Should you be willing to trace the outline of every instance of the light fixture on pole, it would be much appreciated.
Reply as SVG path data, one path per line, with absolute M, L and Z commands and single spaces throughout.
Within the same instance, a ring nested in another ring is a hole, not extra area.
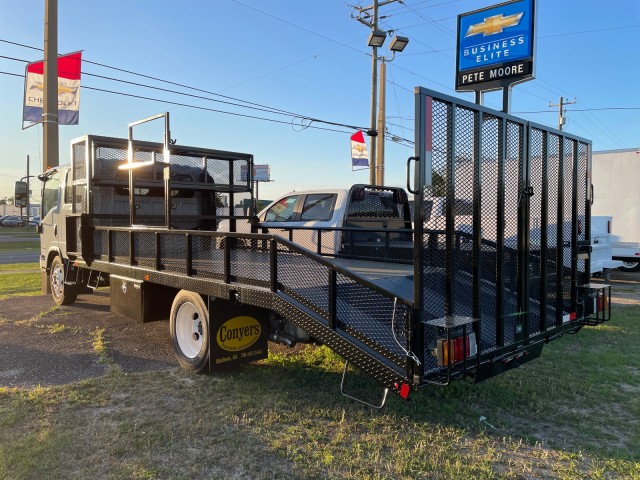
M 392 52 L 402 52 L 405 48 L 409 42 L 409 40 L 407 37 L 399 36 L 394 36 L 390 45 L 389 48 Z
M 386 31 L 378 29 L 373 29 L 369 37 L 368 42 L 369 47 L 380 47 L 384 44 L 387 35 Z

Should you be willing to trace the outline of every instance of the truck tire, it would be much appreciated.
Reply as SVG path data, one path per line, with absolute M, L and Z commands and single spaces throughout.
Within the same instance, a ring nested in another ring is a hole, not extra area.
M 52 298 L 57 305 L 69 305 L 74 303 L 77 297 L 77 290 L 75 286 L 69 285 L 65 285 L 65 270 L 64 263 L 60 256 L 56 256 L 53 260 L 50 267 L 49 279 L 51 288 Z
M 629 272 L 633 272 L 640 271 L 640 262 L 627 261 L 623 260 L 623 265 L 619 267 L 619 269 L 625 271 Z
M 198 373 L 206 370 L 209 362 L 209 312 L 202 297 L 198 294 L 187 290 L 180 290 L 176 296 L 171 307 L 170 320 L 170 334 L 174 351 L 181 366 L 187 370 Z

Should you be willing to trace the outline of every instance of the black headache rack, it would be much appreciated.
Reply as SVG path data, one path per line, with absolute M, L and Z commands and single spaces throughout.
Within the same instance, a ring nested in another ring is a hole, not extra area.
M 90 217 L 94 226 L 128 226 L 176 228 L 202 230 L 216 230 L 220 220 L 229 219 L 234 225 L 236 220 L 251 218 L 255 213 L 252 185 L 253 179 L 253 155 L 170 144 L 168 113 L 137 122 L 129 126 L 129 139 L 123 139 L 88 135 L 73 141 L 71 145 L 73 178 L 71 194 L 74 214 L 85 214 Z M 160 118 L 165 118 L 165 143 L 133 140 L 133 126 Z
M 126 161 L 120 150 L 124 141 L 89 136 L 73 145 L 74 171 L 81 170 L 73 185 L 78 208 L 68 227 L 76 230 L 78 253 L 90 269 L 230 300 L 276 312 L 340 354 L 349 362 L 406 398 L 411 389 L 467 377 L 476 382 L 539 356 L 544 343 L 586 325 L 604 320 L 598 307 L 605 301 L 588 301 L 589 259 L 582 246 L 589 243 L 590 194 L 590 143 L 582 139 L 426 89 L 416 89 L 416 149 L 414 181 L 409 187 L 415 198 L 415 228 L 378 231 L 377 253 L 357 249 L 356 233 L 368 233 L 366 228 L 264 230 L 261 234 L 213 232 L 219 218 L 230 218 L 231 229 L 251 216 L 238 210 L 239 198 L 251 200 L 251 155 L 169 146 L 171 160 L 162 175 L 170 178 L 175 166 L 197 158 L 213 181 L 203 176 L 192 182 L 194 192 L 215 191 L 213 209 L 210 200 L 197 197 L 195 217 L 186 219 L 188 230 L 178 224 L 153 225 L 164 217 L 161 210 L 148 217 L 150 225 L 126 224 L 132 209 L 141 209 L 134 200 L 146 194 L 150 179 L 130 173 L 127 186 L 116 174 L 104 179 L 98 158 L 113 158 L 114 165 Z M 102 192 L 95 187 L 126 188 L 135 195 L 117 217 L 109 218 L 96 206 Z M 436 228 L 424 228 L 424 198 L 446 196 L 447 214 Z M 473 202 L 472 224 L 461 225 L 455 214 L 455 198 Z M 190 199 L 187 182 L 169 182 L 169 190 L 185 190 L 167 198 L 168 207 Z M 140 143 L 142 150 L 159 147 Z M 115 143 L 116 152 L 106 156 Z

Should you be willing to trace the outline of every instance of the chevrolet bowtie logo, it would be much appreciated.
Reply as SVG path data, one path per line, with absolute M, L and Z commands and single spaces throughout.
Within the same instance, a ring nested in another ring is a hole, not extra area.
M 465 38 L 470 36 L 482 34 L 484 37 L 502 32 L 506 28 L 518 25 L 524 13 L 510 15 L 505 17 L 504 14 L 495 15 L 491 17 L 485 18 L 483 22 L 476 24 L 470 26 L 465 36 Z

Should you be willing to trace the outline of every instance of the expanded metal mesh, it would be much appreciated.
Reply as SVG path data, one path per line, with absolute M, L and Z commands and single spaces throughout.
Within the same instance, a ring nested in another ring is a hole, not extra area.
M 269 285 L 270 277 L 270 251 L 269 242 L 265 241 L 246 239 L 231 239 L 229 238 L 224 240 L 230 242 L 231 247 L 231 275 L 235 278 L 245 283 L 264 286 Z
M 73 213 L 87 213 L 87 188 L 86 184 L 78 184 L 74 183 L 72 186 L 72 193 Z
M 337 273 L 335 299 L 336 329 L 360 342 L 399 365 L 404 366 L 404 351 L 407 347 L 407 327 L 410 310 L 407 306 L 396 303 L 394 308 L 394 300 L 347 276 Z M 291 296 L 307 308 L 321 317 L 326 326 L 330 317 L 330 268 L 319 263 L 313 258 L 294 252 L 283 245 L 279 245 L 277 261 L 277 281 L 282 291 Z
M 179 235 L 171 234 L 163 236 L 160 248 L 160 254 L 161 268 L 167 271 L 183 274 L 187 274 L 187 264 L 186 260 L 187 244 L 187 235 Z
M 156 242 L 159 237 L 154 232 L 136 232 L 134 235 L 134 247 L 135 261 L 138 266 L 155 269 L 156 265 Z
M 586 210 L 587 203 L 586 198 L 587 192 L 591 187 L 587 182 L 588 158 L 589 149 L 588 144 L 582 142 L 578 142 L 577 183 L 577 210 L 578 218 L 582 226 L 578 232 L 578 241 L 585 241 L 587 238 L 587 225 L 590 224 L 590 218 L 587 217 Z M 580 274 L 578 285 L 587 283 L 588 279 L 586 275 L 586 260 L 579 259 L 577 263 L 577 269 Z
M 555 292 L 559 291 L 571 301 L 570 292 L 564 285 L 564 278 L 571 279 L 571 269 L 563 270 L 567 249 L 563 249 L 562 228 L 558 227 L 559 200 L 572 206 L 572 183 L 559 183 L 558 140 L 545 130 L 528 129 L 526 122 L 459 104 L 452 100 L 433 97 L 426 103 L 432 110 L 426 114 L 429 122 L 432 185 L 423 189 L 425 216 L 422 250 L 424 269 L 421 273 L 423 298 L 422 322 L 450 315 L 480 318 L 476 329 L 482 353 L 519 343 L 525 330 L 531 336 L 557 323 Z M 430 355 L 439 331 L 425 327 L 425 372 L 436 362 Z M 444 204 L 451 203 L 437 216 L 428 211 L 438 197 L 446 197 Z M 578 197 L 579 213 L 584 211 L 585 195 Z M 562 274 L 563 289 L 556 289 L 558 271 Z M 562 210 L 561 224 L 574 220 Z M 523 250 L 530 241 L 530 256 Z
M 193 267 L 195 275 L 201 277 L 215 279 L 222 279 L 224 271 L 224 258 L 223 241 L 222 237 L 194 236 L 192 239 L 192 249 Z
M 524 135 L 525 129 L 524 124 L 506 121 L 506 150 L 504 184 L 504 256 L 502 272 L 504 292 L 504 308 L 503 312 L 504 322 L 504 345 L 510 345 L 516 341 L 516 330 L 523 319 L 524 310 L 523 299 L 518 299 L 518 291 L 520 276 L 518 261 L 518 252 L 520 248 L 520 239 L 518 229 L 518 218 L 524 185 L 525 172 L 523 171 L 524 165 Z
M 399 202 L 394 195 L 397 191 L 379 187 L 368 186 L 363 188 L 363 192 L 358 196 L 354 191 L 354 196 L 349 203 L 349 208 L 346 214 L 347 222 L 355 220 L 373 218 L 377 219 L 382 218 L 394 220 L 394 219 L 405 220 L 405 214 L 403 208 L 403 203 Z
M 325 317 L 328 317 L 328 287 L 329 269 L 313 259 L 291 251 L 278 254 L 278 266 L 277 279 L 285 293 L 289 294 L 309 309 Z
M 86 152 L 86 141 L 82 141 L 72 144 L 72 161 L 73 179 L 77 181 L 83 180 L 86 182 L 87 173 L 86 170 L 87 165 Z
M 253 199 L 249 173 L 252 165 L 252 156 L 217 151 L 174 146 L 171 150 L 171 156 L 168 171 L 170 227 L 176 229 L 197 229 L 216 230 L 219 219 L 238 218 L 248 218 Z M 131 170 L 120 168 L 128 164 L 128 142 L 123 139 L 114 139 L 99 137 L 89 137 L 91 144 L 91 173 L 93 214 L 103 220 L 112 219 L 111 225 L 122 225 L 125 217 L 130 225 L 130 204 L 134 207 L 133 224 L 138 225 L 153 226 L 165 226 L 167 221 L 165 209 L 165 160 L 161 144 L 134 143 L 133 161 L 140 164 L 152 161 L 157 163 L 138 166 Z M 129 199 L 130 173 L 133 190 L 132 200 Z
M 94 257 L 127 265 L 181 275 L 263 287 L 255 290 L 267 294 L 272 287 L 281 292 L 277 301 L 286 301 L 315 322 L 319 333 L 331 327 L 345 339 L 390 365 L 404 368 L 413 339 L 409 337 L 412 308 L 403 303 L 413 298 L 412 294 L 394 302 L 393 289 L 384 287 L 384 279 L 367 280 L 324 260 L 313 254 L 392 262 L 421 258 L 423 270 L 413 272 L 422 295 L 419 321 L 424 324 L 424 351 L 417 352 L 428 375 L 439 369 L 432 354 L 443 328 L 423 323 L 449 315 L 478 317 L 480 321 L 468 323 L 478 336 L 481 354 L 508 347 L 512 349 L 522 340 L 522 321 L 526 321 L 530 336 L 556 327 L 575 304 L 575 241 L 587 240 L 589 234 L 575 225 L 589 214 L 586 196 L 589 144 L 518 121 L 511 116 L 433 97 L 430 114 L 432 184 L 422 189 L 423 233 L 414 252 L 399 245 L 404 241 L 411 246 L 411 233 L 381 231 L 371 232 L 354 229 L 270 229 L 265 232 L 303 246 L 307 251 L 267 238 L 234 238 L 217 233 L 150 231 L 97 231 L 93 237 Z M 250 191 L 237 191 L 248 186 L 249 158 L 221 158 L 182 151 L 173 161 L 174 181 L 227 187 L 210 198 L 197 189 L 195 195 L 171 197 L 173 220 L 189 222 L 204 212 L 217 219 L 246 217 L 252 199 Z M 94 226 L 129 220 L 128 183 L 114 177 L 112 182 L 100 180 L 94 189 Z M 400 219 L 402 213 L 392 194 L 382 193 L 374 206 L 364 202 L 350 219 L 358 219 L 387 205 L 389 218 Z M 160 208 L 140 205 L 135 212 L 138 218 L 154 219 L 163 216 Z M 135 199 L 154 197 L 138 191 Z M 411 277 L 405 276 L 402 287 L 410 285 Z M 101 155 L 117 156 L 113 151 L 100 151 Z M 185 223 L 187 230 L 198 224 Z M 578 272 L 586 266 L 578 261 Z M 277 253 L 269 250 L 277 243 Z M 156 175 L 154 168 L 145 173 Z
M 127 265 L 129 264 L 130 256 L 130 252 L 129 243 L 130 233 L 125 231 L 113 231 L 112 234 L 112 245 L 111 256 L 115 262 Z
M 530 185 L 534 191 L 530 199 L 529 241 L 530 245 L 529 268 L 529 293 L 530 297 L 529 312 L 529 332 L 533 334 L 542 331 L 544 327 L 541 323 L 546 314 L 546 306 L 542 273 L 544 269 L 543 258 L 547 247 L 545 239 L 543 243 L 543 231 L 547 226 L 547 218 L 542 214 L 546 195 L 545 164 L 546 160 L 545 151 L 546 136 L 538 129 L 530 129 L 529 142 L 530 153 L 529 162 L 529 171 Z
M 553 133 L 548 133 L 548 179 L 547 183 L 548 187 L 548 224 L 549 228 L 548 235 L 548 260 L 546 268 L 547 282 L 547 293 L 546 297 L 547 303 L 553 310 L 553 315 L 548 316 L 545 327 L 549 328 L 556 324 L 558 317 L 562 313 L 557 311 L 557 301 L 558 283 L 557 278 L 558 270 L 562 268 L 562 236 L 558 234 L 559 227 L 562 228 L 562 222 L 558 220 L 559 193 L 562 187 L 559 180 L 560 164 L 560 139 L 558 135 Z M 560 239 L 560 247 L 557 246 Z
M 87 176 L 86 141 L 81 141 L 76 143 L 72 144 L 72 178 L 67 179 L 71 182 L 71 198 L 73 213 L 87 213 Z
M 572 310 L 571 300 L 572 264 L 572 247 L 576 247 L 573 241 L 572 229 L 574 226 L 572 208 L 573 204 L 574 166 L 574 141 L 565 137 L 563 144 L 564 149 L 563 174 L 563 217 L 562 221 L 563 225 L 563 252 L 562 250 L 563 268 L 562 283 L 563 313 L 570 313 Z
M 472 290 L 472 265 L 473 211 L 475 159 L 477 159 L 475 131 L 475 112 L 469 109 L 458 107 L 455 113 L 455 132 L 466 132 L 462 134 L 456 134 L 454 139 L 455 156 L 452 175 L 455 202 L 453 204 L 453 226 L 455 234 L 455 241 L 454 248 L 451 252 L 453 263 L 453 275 L 456 280 L 453 285 L 452 297 L 456 299 L 451 309 L 456 315 L 467 316 L 472 316 L 472 296 L 467 294 Z
M 404 352 L 408 347 L 407 327 L 409 311 L 405 306 L 396 304 L 394 310 L 394 301 L 382 295 L 346 276 L 337 274 L 337 295 L 336 304 L 338 327 L 383 354 L 391 354 L 396 356 L 395 361 L 400 364 L 404 356 Z
M 128 179 L 128 171 L 118 169 L 118 166 L 127 160 L 127 148 L 118 148 L 94 145 L 92 157 L 92 166 L 91 170 L 93 179 L 107 180 L 108 179 Z

